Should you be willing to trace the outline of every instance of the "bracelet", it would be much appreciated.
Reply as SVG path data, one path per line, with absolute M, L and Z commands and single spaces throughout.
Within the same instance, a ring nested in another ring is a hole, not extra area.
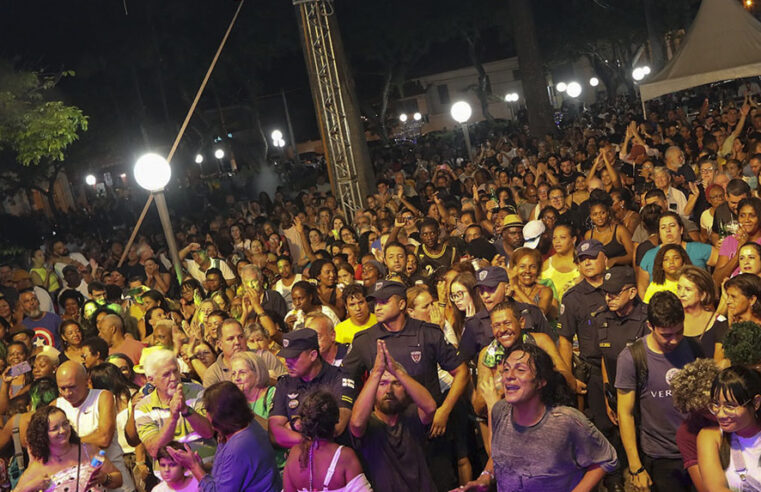
M 193 411 L 193 409 L 192 408 L 188 406 L 185 411 L 181 411 L 180 414 L 182 417 L 187 418 Z
M 645 471 L 645 468 L 643 464 L 636 472 L 632 472 L 631 469 L 629 471 L 632 476 L 634 476 L 638 475 L 644 471 Z
M 494 480 L 495 478 L 494 473 L 491 471 L 487 469 L 484 469 L 479 476 L 479 478 L 484 475 L 488 475 L 490 478 L 490 480 Z

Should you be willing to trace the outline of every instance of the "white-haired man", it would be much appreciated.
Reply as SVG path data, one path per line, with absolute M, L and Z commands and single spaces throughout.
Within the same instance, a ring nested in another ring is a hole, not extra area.
M 140 440 L 150 455 L 155 458 L 159 450 L 171 441 L 186 443 L 206 461 L 211 461 L 217 446 L 213 439 L 213 429 L 203 410 L 201 402 L 203 386 L 193 383 L 182 383 L 177 360 L 173 352 L 164 348 L 151 351 L 144 359 L 143 367 L 149 383 L 156 388 L 140 401 L 135 410 L 134 418 Z

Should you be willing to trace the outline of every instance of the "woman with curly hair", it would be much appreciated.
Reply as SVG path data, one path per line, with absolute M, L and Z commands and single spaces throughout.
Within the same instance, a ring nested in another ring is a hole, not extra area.
M 64 412 L 56 407 L 46 406 L 35 412 L 30 421 L 27 431 L 28 450 L 34 459 L 19 480 L 14 492 L 35 492 L 41 490 L 47 490 L 52 486 L 57 490 L 85 490 L 106 488 L 110 489 L 119 488 L 122 483 L 122 475 L 107 458 L 99 469 L 93 473 L 93 469 L 89 464 L 92 458 L 98 454 L 97 447 L 82 443 L 70 424 Z
M 284 472 L 284 491 L 289 492 L 299 492 L 319 490 L 334 492 L 360 492 L 373 490 L 362 471 L 361 465 L 354 451 L 350 448 L 340 446 L 334 442 L 335 427 L 338 422 L 339 414 L 337 402 L 331 393 L 318 390 L 306 396 L 299 409 L 298 414 L 303 439 L 300 445 L 293 447 L 287 460 Z
M 697 442 L 698 433 L 705 427 L 716 427 L 716 418 L 707 410 L 711 401 L 710 394 L 712 382 L 719 373 L 719 368 L 712 359 L 699 358 L 687 364 L 673 376 L 669 383 L 672 391 L 672 397 L 675 408 L 688 416 L 677 429 L 676 441 L 683 460 L 684 466 L 698 492 L 703 492 L 707 490 L 698 465 Z

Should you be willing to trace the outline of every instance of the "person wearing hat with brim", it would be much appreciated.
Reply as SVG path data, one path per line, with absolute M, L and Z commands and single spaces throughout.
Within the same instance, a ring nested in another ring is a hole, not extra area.
M 503 219 L 502 226 L 500 233 L 502 240 L 495 243 L 499 253 L 509 259 L 515 249 L 522 247 L 524 242 L 523 231 L 524 223 L 518 214 L 509 214 Z
M 605 294 L 607 308 L 590 319 L 597 336 L 597 342 L 601 355 L 601 367 L 604 391 L 602 397 L 611 423 L 617 423 L 617 400 L 608 396 L 616 394 L 615 383 L 617 358 L 623 349 L 650 331 L 647 325 L 647 306 L 638 298 L 634 270 L 629 266 L 616 266 L 611 268 L 604 274 L 601 288 Z M 618 427 L 614 425 L 601 430 L 615 448 L 619 456 L 625 456 L 625 451 L 621 443 Z M 604 478 L 607 490 L 624 490 L 613 485 L 623 487 L 623 479 L 621 467 Z M 589 399 L 602 396 L 595 391 L 589 391 Z M 599 407 L 599 401 L 594 406 Z
M 467 386 L 469 375 L 466 365 L 458 355 L 456 349 L 445 341 L 443 333 L 438 326 L 411 318 L 407 315 L 406 288 L 402 283 L 387 280 L 377 283 L 373 292 L 368 298 L 374 304 L 374 310 L 378 323 L 372 327 L 356 334 L 351 350 L 343 362 L 343 367 L 348 377 L 352 377 L 359 389 L 362 383 L 362 375 L 373 368 L 377 352 L 377 341 L 382 339 L 393 358 L 400 363 L 411 376 L 428 390 L 437 402 L 437 408 L 429 435 L 434 438 L 444 436 L 451 412 Z M 438 377 L 438 365 L 453 376 L 453 382 L 445 399 L 442 394 Z M 445 480 L 453 471 L 436 469 L 431 471 L 435 479 Z M 426 448 L 433 453 L 442 452 L 448 444 L 440 440 L 436 443 L 437 449 Z
M 320 357 L 317 332 L 309 328 L 304 328 L 284 334 L 282 348 L 277 355 L 285 359 L 288 374 L 278 378 L 272 407 L 268 419 L 269 432 L 272 439 L 276 444 L 284 448 L 290 448 L 302 442 L 302 437 L 292 419 L 297 415 L 301 402 L 306 395 L 317 388 L 330 392 L 335 397 L 339 407 L 339 419 L 336 429 L 335 436 L 341 435 L 348 425 L 355 396 L 355 381 L 347 376 L 340 368 L 332 366 Z

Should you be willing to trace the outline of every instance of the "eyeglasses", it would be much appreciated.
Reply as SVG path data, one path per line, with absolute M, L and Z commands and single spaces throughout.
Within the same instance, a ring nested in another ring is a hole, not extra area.
M 713 415 L 717 415 L 723 408 L 725 414 L 732 415 L 736 415 L 740 412 L 742 408 L 749 404 L 752 400 L 751 398 L 742 404 L 727 402 L 721 403 L 714 401 L 708 404 L 708 409 Z
M 463 299 L 465 294 L 465 291 L 458 291 L 456 292 L 451 292 L 450 296 L 449 297 L 452 302 L 457 301 Z

